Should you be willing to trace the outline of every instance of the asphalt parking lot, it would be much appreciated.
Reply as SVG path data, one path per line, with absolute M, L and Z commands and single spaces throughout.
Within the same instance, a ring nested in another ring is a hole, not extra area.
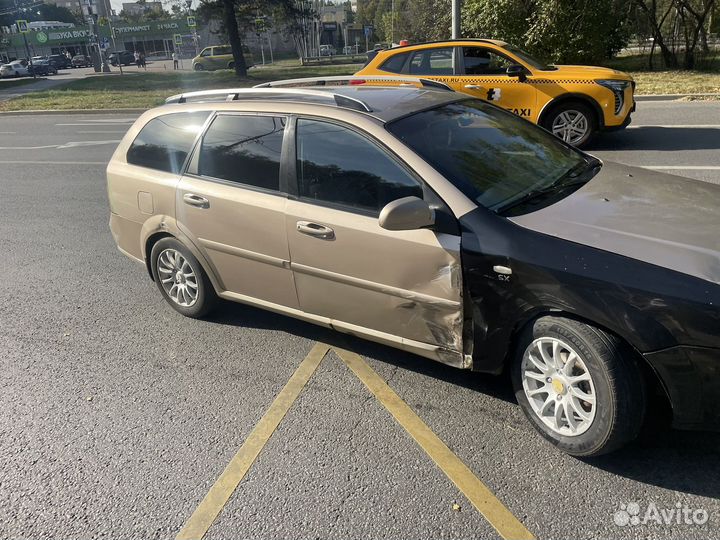
M 668 430 L 664 411 L 655 408 L 641 439 L 613 455 L 582 461 L 557 452 L 531 429 L 514 402 L 507 379 L 456 370 L 415 356 L 239 304 L 226 304 L 207 321 L 185 319 L 165 304 L 144 269 L 118 253 L 109 231 L 104 169 L 118 141 L 135 118 L 131 115 L 64 115 L 0 116 L 0 329 L 0 538 L 176 538 L 230 462 L 241 466 L 247 441 L 261 442 L 258 456 L 241 479 L 232 467 L 227 478 L 240 483 L 209 525 L 205 538 L 500 538 L 504 508 L 536 538 L 717 538 L 720 534 L 720 434 Z M 630 130 L 601 137 L 590 150 L 599 157 L 720 183 L 720 103 L 642 102 Z M 427 429 L 446 444 L 449 452 L 434 460 L 412 436 L 417 420 L 404 427 L 370 390 L 367 369 L 358 376 L 348 365 L 370 367 Z M 268 410 L 318 343 L 331 346 L 295 399 L 286 400 L 287 414 L 270 436 L 260 437 L 255 426 L 268 427 Z M 642 516 L 653 504 L 658 512 L 687 509 L 707 512 L 704 524 L 627 523 L 637 509 Z M 479 480 L 488 489 L 483 516 L 447 475 L 453 455 L 467 466 L 461 481 Z

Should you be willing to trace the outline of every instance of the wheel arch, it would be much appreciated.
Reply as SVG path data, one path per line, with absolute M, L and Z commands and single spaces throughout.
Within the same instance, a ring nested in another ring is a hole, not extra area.
M 503 371 L 509 370 L 518 345 L 518 341 L 524 330 L 541 318 L 547 316 L 569 319 L 595 327 L 620 340 L 631 353 L 643 376 L 649 396 L 658 396 L 666 403 L 670 410 L 673 409 L 669 391 L 661 376 L 639 350 L 627 339 L 615 331 L 589 319 L 567 311 L 552 309 L 543 309 L 516 323 L 510 335 L 508 345 L 502 365 Z
M 579 102 L 590 107 L 595 113 L 595 118 L 598 132 L 605 128 L 604 114 L 599 104 L 591 97 L 585 94 L 579 93 L 567 93 L 555 98 L 544 105 L 539 114 L 538 119 L 538 125 L 542 125 L 548 114 L 554 109 L 561 105 L 575 102 Z
M 193 254 L 208 277 L 216 293 L 219 294 L 225 290 L 224 286 L 213 266 L 197 248 L 195 244 L 180 230 L 178 229 L 172 231 L 162 230 L 155 231 L 148 235 L 143 244 L 143 258 L 150 278 L 154 281 L 151 265 L 151 255 L 154 245 L 163 238 L 173 238 L 182 244 Z

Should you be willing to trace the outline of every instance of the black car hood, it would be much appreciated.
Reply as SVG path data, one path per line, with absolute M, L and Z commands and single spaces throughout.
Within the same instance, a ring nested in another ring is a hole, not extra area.
M 535 212 L 510 218 L 516 224 L 536 231 L 650 263 L 716 283 L 720 283 L 720 185 L 713 184 L 614 163 L 606 162 L 599 173 L 587 184 L 563 200 Z

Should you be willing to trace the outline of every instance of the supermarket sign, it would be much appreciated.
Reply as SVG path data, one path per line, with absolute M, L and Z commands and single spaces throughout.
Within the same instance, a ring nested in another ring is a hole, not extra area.
M 176 19 L 161 20 L 143 23 L 112 26 L 117 38 L 142 38 L 146 37 L 172 39 L 174 34 L 188 34 L 192 31 L 186 18 Z M 30 29 L 26 35 L 31 43 L 50 46 L 94 42 L 95 37 L 90 27 L 76 27 L 78 28 L 37 31 Z M 4 46 L 24 47 L 21 34 L 14 34 L 9 36 L 9 42 Z M 110 37 L 110 28 L 106 25 L 98 27 L 99 38 Z

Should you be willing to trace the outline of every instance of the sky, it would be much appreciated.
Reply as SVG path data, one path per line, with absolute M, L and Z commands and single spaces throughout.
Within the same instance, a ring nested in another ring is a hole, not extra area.
M 111 0 L 112 9 L 117 13 L 118 13 L 122 10 L 122 6 L 123 0 Z M 199 0 L 193 0 L 192 7 L 195 8 L 199 4 Z M 169 6 L 167 2 L 163 1 L 163 6 L 164 4 L 165 9 L 169 11 Z M 136 0 L 124 0 L 127 2 L 131 2 Z

